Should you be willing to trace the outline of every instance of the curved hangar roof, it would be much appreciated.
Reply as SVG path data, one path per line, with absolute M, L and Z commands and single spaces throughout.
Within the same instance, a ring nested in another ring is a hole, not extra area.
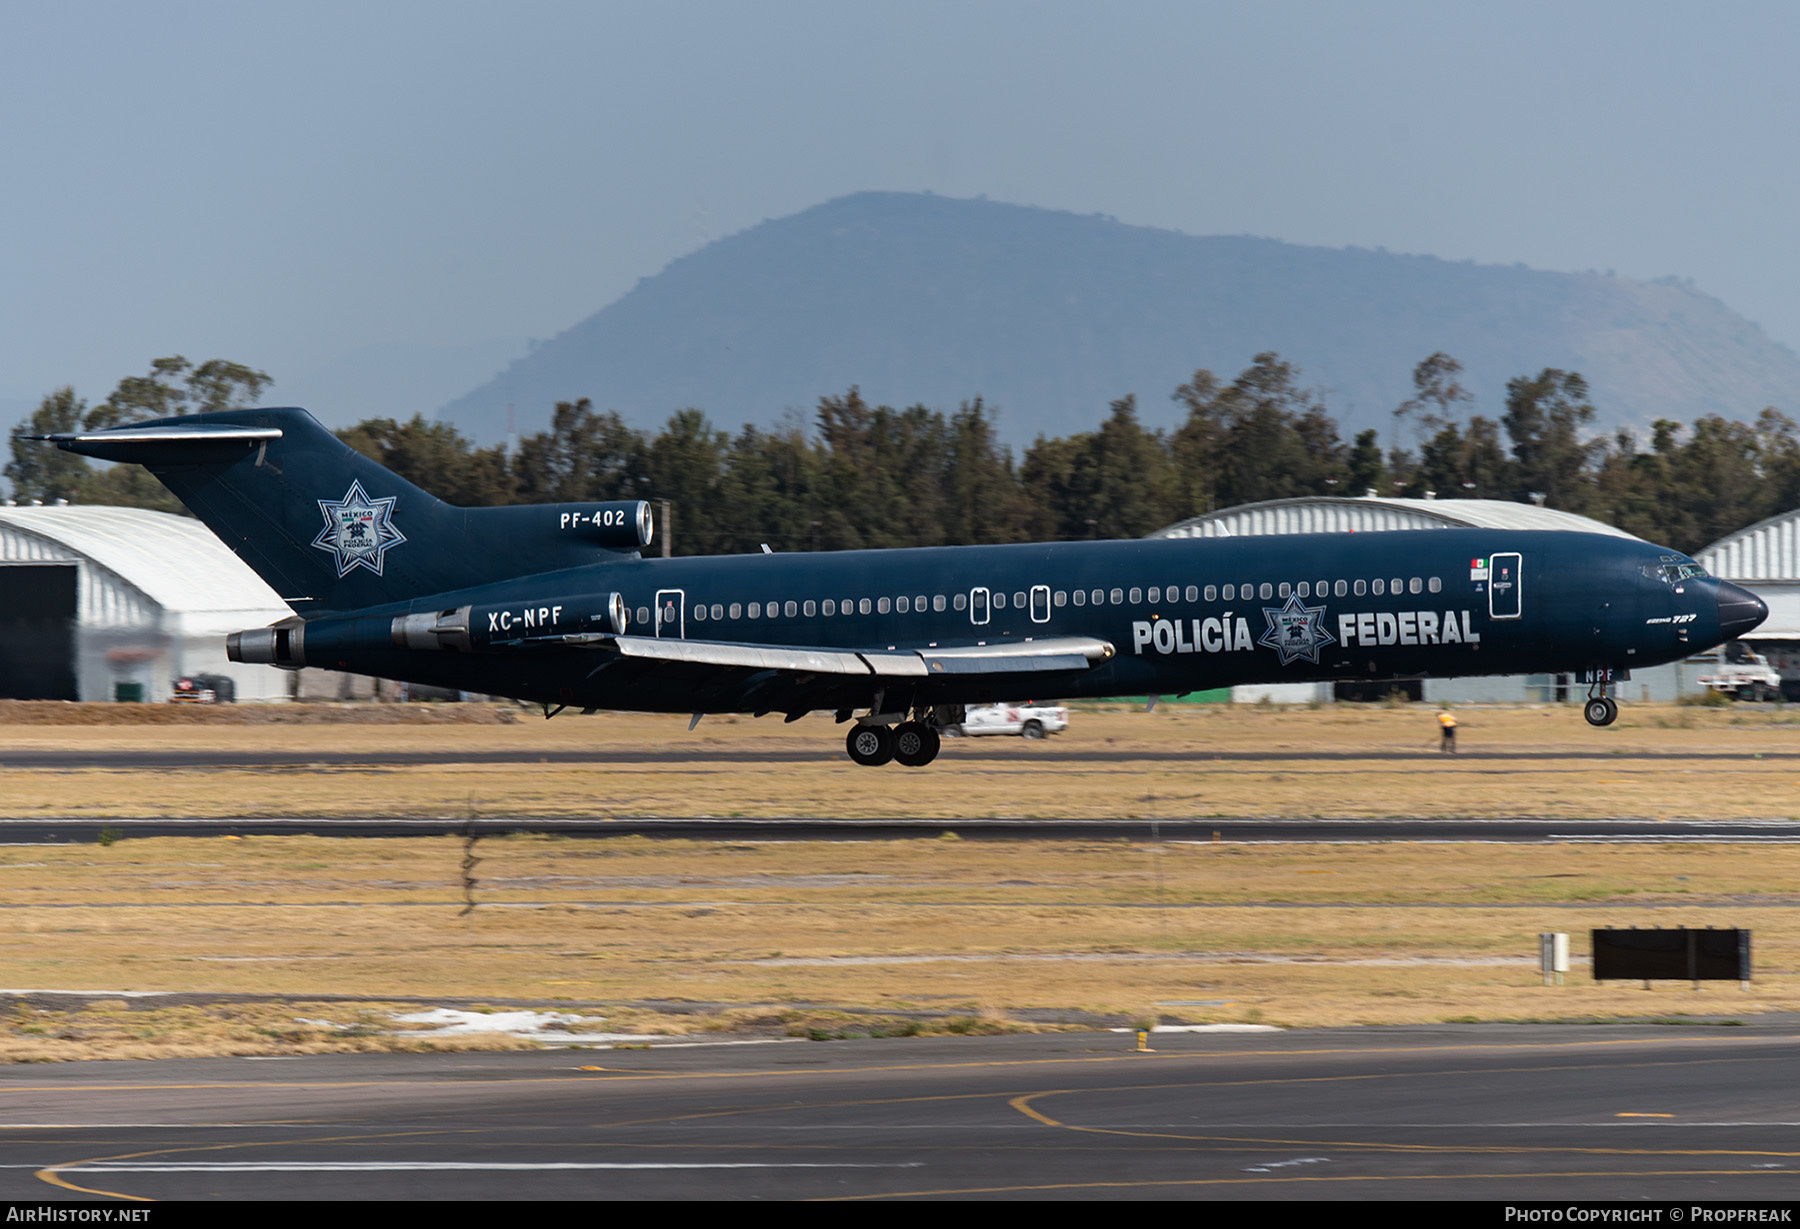
M 1800 510 L 1794 510 L 1767 519 L 1728 536 L 1696 553 L 1693 557 L 1715 576 L 1738 582 L 1800 582 Z
M 1304 497 L 1240 505 L 1186 520 L 1147 535 L 1153 538 L 1230 537 L 1275 534 L 1366 532 L 1424 529 L 1471 528 L 1580 531 L 1629 538 L 1635 536 L 1590 518 L 1528 504 L 1494 500 L 1460 499 L 1439 500 L 1367 497 Z
M 171 514 L 140 509 L 100 506 L 0 506 L 0 564 L 72 562 L 88 564 L 164 609 L 181 612 L 276 612 L 273 618 L 289 612 L 281 598 L 200 522 Z

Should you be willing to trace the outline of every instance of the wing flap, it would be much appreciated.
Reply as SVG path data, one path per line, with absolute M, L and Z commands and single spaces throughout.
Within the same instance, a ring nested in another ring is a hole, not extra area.
M 862 651 L 858 655 L 874 674 L 889 677 L 925 677 L 928 672 L 926 664 L 917 653 L 909 651 L 903 652 L 880 652 Z
M 720 642 L 625 636 L 616 636 L 609 639 L 623 657 L 723 667 L 786 671 L 814 674 L 870 675 L 871 669 L 855 652 L 818 648 L 755 645 Z
M 596 647 L 612 646 L 623 658 L 735 669 L 768 670 L 820 675 L 916 677 L 1081 671 L 1113 655 L 1114 646 L 1097 638 L 1071 637 L 911 650 L 850 650 L 805 646 L 778 646 L 683 639 L 628 636 L 595 636 L 582 638 Z
M 1025 661 L 1037 657 L 1054 658 L 1075 655 L 1090 663 L 1112 657 L 1116 651 L 1110 642 L 1093 637 L 1053 637 L 1049 638 L 932 648 L 919 651 L 921 657 L 952 661 L 992 660 Z
M 1093 664 L 1086 655 L 1076 652 L 1011 657 L 986 657 L 925 655 L 921 661 L 930 675 L 976 675 L 1078 671 L 1087 669 Z

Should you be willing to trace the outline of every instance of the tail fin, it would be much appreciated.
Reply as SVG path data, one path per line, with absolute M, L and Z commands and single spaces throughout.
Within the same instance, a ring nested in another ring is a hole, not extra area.
M 346 445 L 301 408 L 259 408 L 166 419 L 98 432 L 43 437 L 67 450 L 106 460 L 141 463 L 303 616 L 393 604 L 497 581 L 580 566 L 635 553 L 650 540 L 649 507 L 641 501 L 472 508 L 449 506 Z

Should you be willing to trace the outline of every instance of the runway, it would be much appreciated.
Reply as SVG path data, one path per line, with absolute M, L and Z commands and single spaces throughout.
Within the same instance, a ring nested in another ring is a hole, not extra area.
M 1800 1199 L 1800 1020 L 1764 1015 L 1737 1027 L 1479 1025 L 1237 1034 L 1155 1034 L 1156 1054 L 1132 1053 L 1130 1036 L 1110 1033 L 467 1055 L 380 1055 L 71 1064 L 0 1069 L 0 1196 L 9 1199 L 1059 1199 L 1637 1199 L 1690 1201 Z
M 1724 821 L 1633 819 L 1587 820 L 1544 818 L 1390 819 L 1306 819 L 1210 818 L 1166 820 L 1126 819 L 977 819 L 921 816 L 880 818 L 551 817 L 489 813 L 477 821 L 454 817 L 328 817 L 310 816 L 198 819 L 151 817 L 95 819 L 0 818 L 0 846 L 95 842 L 107 831 L 120 838 L 300 835 L 380 838 L 546 833 L 593 838 L 634 836 L 715 841 L 838 841 L 936 838 L 946 832 L 974 840 L 1111 840 L 1303 843 L 1401 842 L 1559 843 L 1800 843 L 1800 824 L 1786 819 Z

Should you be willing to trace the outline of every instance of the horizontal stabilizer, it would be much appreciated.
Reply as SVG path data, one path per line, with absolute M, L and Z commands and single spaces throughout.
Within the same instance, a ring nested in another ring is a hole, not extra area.
M 292 407 L 253 407 L 137 423 L 110 429 L 35 436 L 67 451 L 108 461 L 142 464 L 297 611 L 307 618 L 414 602 L 425 595 L 457 593 L 520 578 L 639 558 L 653 530 L 649 505 L 641 500 L 592 500 L 551 504 L 458 507 L 445 503 L 346 444 L 303 410 Z
M 242 452 L 284 436 L 280 428 L 232 424 L 190 424 L 114 428 L 94 433 L 59 433 L 26 437 L 53 443 L 60 449 L 108 461 L 160 465 L 201 462 L 223 452 Z

